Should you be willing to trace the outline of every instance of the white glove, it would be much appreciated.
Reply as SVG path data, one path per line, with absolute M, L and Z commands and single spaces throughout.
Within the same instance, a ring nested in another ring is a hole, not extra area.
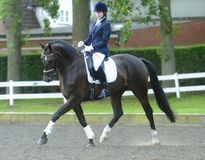
M 93 50 L 93 46 L 92 45 L 88 46 L 85 45 L 84 51 L 89 52 L 91 52 Z
M 84 46 L 84 42 L 83 41 L 79 41 L 77 45 L 77 47 L 83 47 Z

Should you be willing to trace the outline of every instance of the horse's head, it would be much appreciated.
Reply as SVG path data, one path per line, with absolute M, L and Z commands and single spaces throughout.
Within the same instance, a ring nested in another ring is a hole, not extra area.
M 43 50 L 41 56 L 42 61 L 44 69 L 43 72 L 43 80 L 47 82 L 49 82 L 53 80 L 55 76 L 56 72 L 56 55 L 50 43 L 49 43 L 45 45 L 44 45 L 40 43 L 41 47 Z

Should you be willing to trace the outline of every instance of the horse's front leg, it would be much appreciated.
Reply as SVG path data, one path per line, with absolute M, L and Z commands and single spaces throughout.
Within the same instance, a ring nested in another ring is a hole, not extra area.
M 56 112 L 55 113 L 52 117 L 46 128 L 45 128 L 43 133 L 41 137 L 38 142 L 39 146 L 40 145 L 46 144 L 48 139 L 47 136 L 52 133 L 52 131 L 56 121 L 63 115 L 74 107 L 79 105 L 81 103 L 77 100 L 73 99 L 68 99 L 68 101 L 64 104 L 63 105 L 60 109 Z
M 90 126 L 91 125 L 87 125 L 87 123 L 85 119 L 85 118 L 81 105 L 74 107 L 73 109 L 76 114 L 77 117 L 79 121 L 85 132 L 88 139 L 88 145 L 86 146 L 94 146 L 94 139 L 95 135 Z

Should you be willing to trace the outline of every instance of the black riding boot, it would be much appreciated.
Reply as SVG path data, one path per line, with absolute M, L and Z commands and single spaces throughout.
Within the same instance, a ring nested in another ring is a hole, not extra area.
M 90 74 L 95 82 L 95 80 L 96 80 L 94 71 L 94 67 L 92 58 L 92 54 L 88 53 L 86 53 L 86 61 L 88 69 L 90 73 Z
M 107 97 L 109 94 L 108 86 L 106 78 L 106 76 L 102 67 L 100 66 L 98 70 L 100 80 L 102 84 L 102 88 L 103 88 L 101 91 L 101 92 L 98 97 L 99 99 Z
M 93 81 L 97 80 L 96 79 L 95 75 L 93 62 L 92 55 L 91 53 L 87 52 L 86 53 L 86 57 L 85 57 L 88 69 L 92 78 L 93 78 Z M 93 100 L 94 100 L 94 90 L 95 84 L 93 83 L 89 85 L 90 91 L 90 99 Z

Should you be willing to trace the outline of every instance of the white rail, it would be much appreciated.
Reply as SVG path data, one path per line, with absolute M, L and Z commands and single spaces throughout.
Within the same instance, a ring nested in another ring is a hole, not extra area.
M 9 104 L 12 106 L 14 104 L 14 100 L 17 99 L 38 99 L 57 98 L 64 98 L 62 94 L 60 93 L 33 93 L 15 94 L 14 91 L 14 87 L 30 87 L 49 86 L 57 86 L 59 85 L 59 81 L 55 81 L 48 83 L 47 83 L 43 81 L 10 81 L 8 82 L 0 82 L 0 88 L 4 87 L 5 88 L 9 88 L 9 94 L 3 94 L 5 95 L 0 94 L 0 100 L 9 100 Z M 160 81 L 164 81 L 173 80 L 175 83 L 175 87 L 168 88 L 164 88 L 164 91 L 167 93 L 176 93 L 176 97 L 179 98 L 180 98 L 180 94 L 181 92 L 200 91 L 205 91 L 205 85 L 185 86 L 180 86 L 179 84 L 179 80 L 186 79 L 192 79 L 201 78 L 205 78 L 205 72 L 200 72 L 202 73 L 196 73 L 180 74 L 176 73 L 172 75 L 164 75 L 158 76 L 158 77 Z M 132 95 L 134 94 L 130 91 L 126 91 L 123 95 L 124 96 Z M 149 88 L 148 93 L 149 94 L 153 94 L 153 90 Z M 65 103 L 65 98 L 64 101 Z

